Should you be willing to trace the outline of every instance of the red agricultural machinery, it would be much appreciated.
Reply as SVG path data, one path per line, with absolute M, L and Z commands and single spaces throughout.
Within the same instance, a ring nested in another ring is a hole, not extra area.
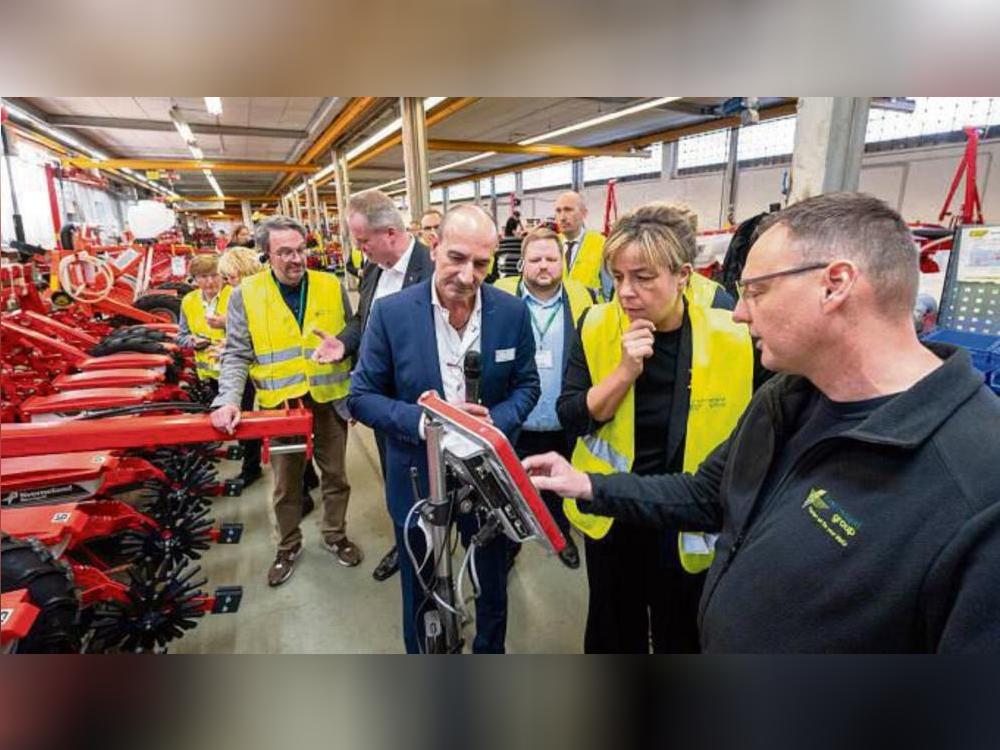
M 238 543 L 242 534 L 241 524 L 214 524 L 210 516 L 212 498 L 235 489 L 218 479 L 216 468 L 222 437 L 205 414 L 170 413 L 153 404 L 154 413 L 113 416 L 2 426 L 4 460 L 1 466 L 0 571 L 2 650 L 38 653 L 162 652 L 171 641 L 196 626 L 200 616 L 237 612 L 243 594 L 240 586 L 221 586 L 210 592 L 196 562 L 213 544 Z M 302 436 L 303 444 L 280 449 L 311 451 L 312 416 L 307 409 L 247 413 L 233 438 L 242 440 Z

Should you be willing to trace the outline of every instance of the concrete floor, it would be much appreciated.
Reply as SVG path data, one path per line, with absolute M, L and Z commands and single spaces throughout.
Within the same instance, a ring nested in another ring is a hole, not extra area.
M 365 560 L 357 568 L 344 568 L 319 546 L 318 511 L 304 521 L 305 551 L 291 580 L 273 590 L 266 583 L 266 572 L 274 556 L 270 510 L 272 479 L 270 469 L 240 497 L 216 499 L 213 514 L 217 521 L 239 521 L 245 525 L 241 544 L 213 546 L 200 561 L 212 587 L 229 584 L 243 585 L 244 593 L 240 611 L 232 615 L 206 615 L 195 629 L 170 646 L 174 653 L 398 653 L 403 651 L 399 578 L 377 583 L 370 574 L 393 542 L 392 526 L 383 500 L 383 488 L 373 436 L 368 428 L 358 425 L 351 428 L 346 462 L 352 489 L 347 532 L 365 553 Z M 524 547 L 509 577 L 509 612 L 507 651 L 514 653 L 580 653 L 586 609 L 586 569 L 570 570 L 534 542 Z M 221 477 L 238 474 L 238 463 L 223 461 L 220 465 Z M 471 643 L 475 625 L 468 625 L 465 632 L 467 645 Z

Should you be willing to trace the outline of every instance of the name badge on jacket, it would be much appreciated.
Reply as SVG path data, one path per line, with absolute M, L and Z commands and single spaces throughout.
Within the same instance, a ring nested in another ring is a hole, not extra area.
M 515 348 L 510 348 L 506 349 L 497 349 L 495 353 L 495 361 L 498 363 L 514 361 L 516 350 Z

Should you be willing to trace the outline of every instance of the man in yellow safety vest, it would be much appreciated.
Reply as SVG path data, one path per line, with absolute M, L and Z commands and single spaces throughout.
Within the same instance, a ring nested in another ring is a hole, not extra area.
M 253 379 L 262 408 L 277 408 L 289 401 L 301 401 L 313 412 L 315 445 L 314 458 L 320 470 L 324 512 L 321 526 L 322 544 L 343 566 L 357 566 L 362 560 L 361 550 L 346 537 L 346 513 L 350 492 L 345 470 L 348 413 L 344 401 L 349 389 L 350 366 L 343 343 L 334 336 L 342 331 L 351 312 L 347 294 L 334 274 L 306 270 L 306 229 L 290 218 L 277 216 L 266 221 L 257 229 L 256 246 L 269 258 L 270 268 L 246 279 L 231 296 L 227 325 L 227 341 L 221 366 L 219 395 L 213 404 L 212 423 L 231 434 L 240 421 L 240 403 L 247 375 Z M 303 453 L 272 455 L 275 484 L 273 500 L 279 549 L 268 574 L 268 584 L 275 587 L 287 581 L 302 550 L 301 520 L 303 499 L 302 486 L 306 461 Z

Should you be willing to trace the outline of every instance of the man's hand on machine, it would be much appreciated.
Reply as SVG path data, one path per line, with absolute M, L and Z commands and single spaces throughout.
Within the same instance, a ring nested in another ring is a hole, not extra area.
M 480 419 L 492 425 L 492 422 L 488 407 L 480 404 L 468 402 L 463 402 L 454 405 L 460 409 L 471 415 Z
M 316 328 L 314 332 L 322 341 L 312 354 L 312 360 L 321 364 L 327 364 L 339 362 L 344 358 L 345 352 L 344 344 L 334 336 Z
M 232 435 L 241 420 L 241 411 L 239 406 L 231 404 L 226 404 L 211 412 L 210 419 L 213 426 L 217 429 Z
M 591 480 L 588 475 L 575 469 L 564 457 L 554 452 L 527 457 L 522 463 L 532 482 L 539 491 L 552 491 L 564 497 L 590 500 L 593 496 Z

